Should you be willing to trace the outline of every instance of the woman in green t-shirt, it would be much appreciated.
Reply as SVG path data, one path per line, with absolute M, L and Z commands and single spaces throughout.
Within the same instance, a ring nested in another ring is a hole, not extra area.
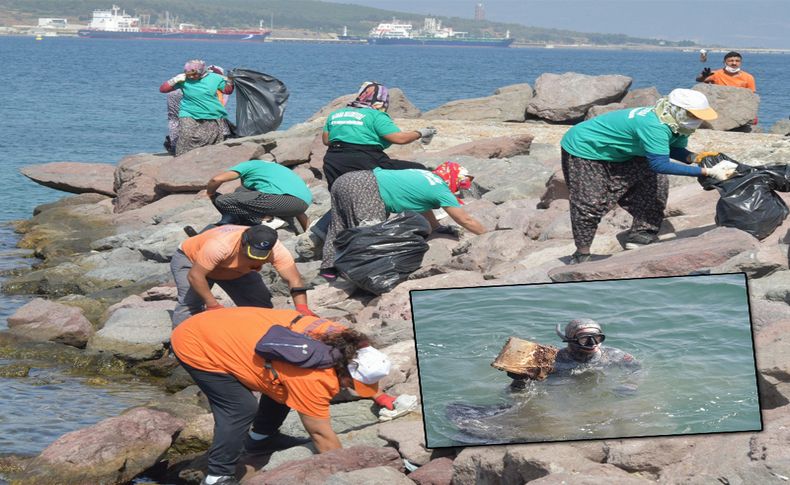
M 204 61 L 196 59 L 187 62 L 184 67 L 184 72 L 173 77 L 160 86 L 160 92 L 165 93 L 180 89 L 183 95 L 178 113 L 179 121 L 178 136 L 174 155 L 178 156 L 193 149 L 221 142 L 224 138 L 225 127 L 228 114 L 218 96 L 218 91 L 224 94 L 231 94 L 233 90 L 233 84 L 231 80 L 207 69 Z

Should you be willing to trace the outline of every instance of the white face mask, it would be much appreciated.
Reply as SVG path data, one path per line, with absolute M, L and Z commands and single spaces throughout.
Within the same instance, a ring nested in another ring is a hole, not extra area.
M 678 123 L 680 127 L 685 129 L 688 130 L 695 130 L 700 127 L 703 121 L 704 120 L 698 119 L 688 119 L 690 120 L 685 120 Z
M 738 73 L 741 70 L 740 67 L 725 66 L 725 71 L 732 74 Z

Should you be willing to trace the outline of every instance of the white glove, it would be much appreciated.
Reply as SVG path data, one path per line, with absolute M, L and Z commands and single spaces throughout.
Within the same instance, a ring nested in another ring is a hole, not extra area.
M 436 128 L 432 127 L 428 127 L 417 130 L 420 134 L 421 138 L 420 139 L 421 143 L 426 145 L 430 143 L 434 135 L 438 132 Z
M 720 181 L 726 180 L 733 176 L 737 167 L 737 164 L 730 161 L 724 160 L 713 166 L 714 167 L 707 168 L 707 175 L 716 179 Z
M 167 81 L 170 86 L 174 86 L 180 82 L 185 82 L 186 80 L 186 76 L 184 73 L 180 73 Z

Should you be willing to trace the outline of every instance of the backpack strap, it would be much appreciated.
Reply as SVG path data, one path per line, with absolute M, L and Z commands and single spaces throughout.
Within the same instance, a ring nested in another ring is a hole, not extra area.
M 290 329 L 300 320 L 305 316 L 300 314 L 299 314 L 289 323 L 288 328 Z

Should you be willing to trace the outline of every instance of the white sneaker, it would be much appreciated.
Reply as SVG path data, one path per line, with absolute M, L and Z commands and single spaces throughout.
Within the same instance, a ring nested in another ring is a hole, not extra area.
M 285 225 L 285 221 L 279 218 L 275 217 L 274 217 L 269 221 L 265 221 L 261 222 L 261 224 L 276 230 L 284 225 Z
M 418 399 L 416 396 L 405 394 L 398 396 L 393 403 L 394 409 L 381 408 L 379 411 L 379 421 L 388 421 L 409 413 L 417 407 Z

